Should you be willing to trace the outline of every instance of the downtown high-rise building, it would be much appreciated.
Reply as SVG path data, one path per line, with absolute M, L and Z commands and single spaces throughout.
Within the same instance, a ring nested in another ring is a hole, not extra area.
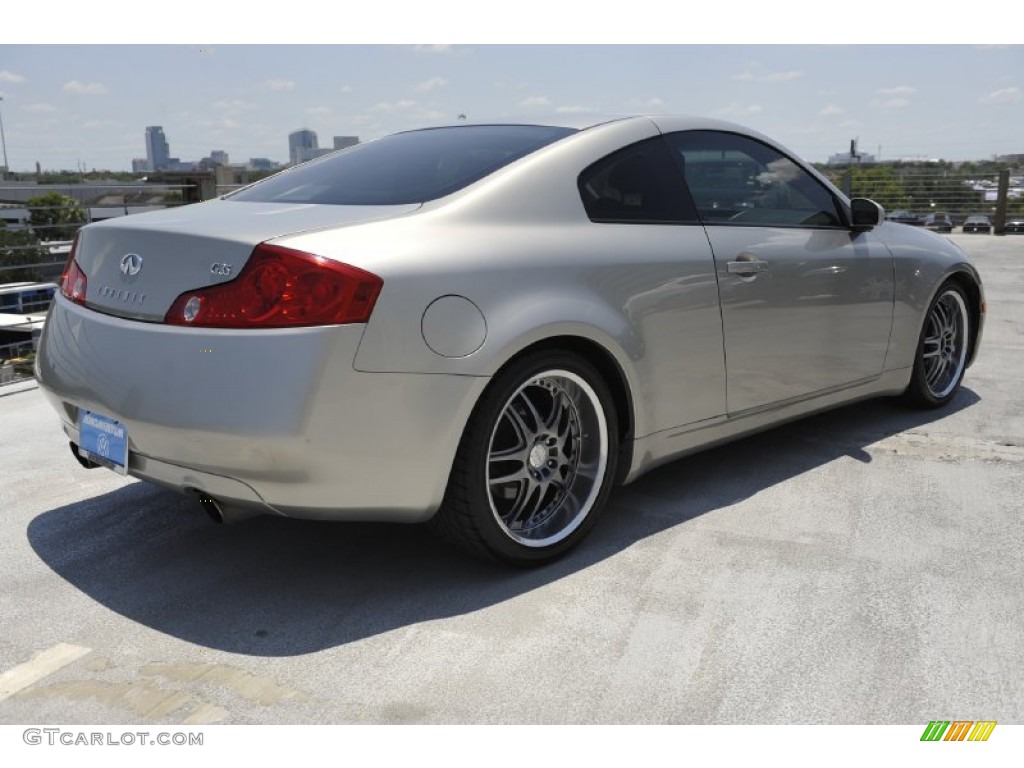
M 313 131 L 309 129 L 300 129 L 289 134 L 288 140 L 289 146 L 289 162 L 293 165 L 304 162 L 316 156 L 318 148 L 318 141 L 317 134 Z
M 164 134 L 162 126 L 150 126 L 145 128 L 145 136 L 148 170 L 152 171 L 168 168 L 170 163 L 169 145 Z

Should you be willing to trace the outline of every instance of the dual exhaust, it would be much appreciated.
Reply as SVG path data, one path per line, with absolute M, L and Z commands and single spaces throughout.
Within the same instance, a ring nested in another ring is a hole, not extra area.
M 220 524 L 230 524 L 263 514 L 259 509 L 224 504 L 220 501 L 197 489 L 192 490 L 197 494 L 200 506 L 213 522 Z M 73 442 L 69 442 L 70 449 L 77 462 L 84 468 L 92 469 L 103 466 L 80 455 L 77 445 Z

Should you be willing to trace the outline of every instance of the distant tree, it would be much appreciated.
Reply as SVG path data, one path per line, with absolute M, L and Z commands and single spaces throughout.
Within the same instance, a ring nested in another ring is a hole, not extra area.
M 904 208 L 908 206 L 908 194 L 898 175 L 891 167 L 885 166 L 875 167 L 853 167 L 849 170 L 852 175 L 850 188 L 854 197 L 865 197 L 873 200 L 881 205 L 888 211 Z
M 69 240 L 86 219 L 83 209 L 75 199 L 54 191 L 28 199 L 27 206 L 30 210 L 30 225 L 40 240 Z
M 38 239 L 27 230 L 15 231 L 6 229 L 6 223 L 0 218 L 0 283 L 27 281 L 38 281 L 43 279 L 42 274 L 35 265 L 49 260 L 45 249 L 39 246 Z M 13 270 L 5 267 L 19 267 Z

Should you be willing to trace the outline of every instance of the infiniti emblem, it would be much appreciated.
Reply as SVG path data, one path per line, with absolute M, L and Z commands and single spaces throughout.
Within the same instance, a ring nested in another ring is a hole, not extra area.
M 122 256 L 120 263 L 120 272 L 126 276 L 133 276 L 138 274 L 141 270 L 143 261 L 140 255 L 134 253 L 130 253 Z

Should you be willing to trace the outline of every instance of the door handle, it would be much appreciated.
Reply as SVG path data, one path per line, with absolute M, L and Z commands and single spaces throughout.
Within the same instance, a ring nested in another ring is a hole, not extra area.
M 751 277 L 768 269 L 768 263 L 760 260 L 739 260 L 727 262 L 727 273 L 734 274 L 744 277 Z

